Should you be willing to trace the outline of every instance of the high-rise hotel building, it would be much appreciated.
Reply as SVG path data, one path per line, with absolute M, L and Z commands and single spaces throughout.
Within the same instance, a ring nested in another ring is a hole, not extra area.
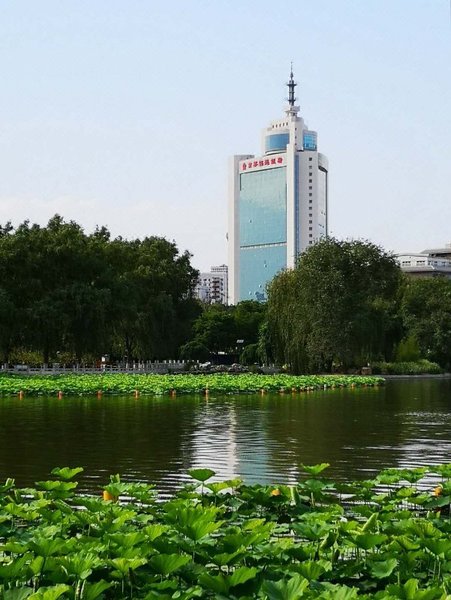
M 289 95 L 284 117 L 274 121 L 263 131 L 262 155 L 258 156 L 250 155 L 236 155 L 231 159 L 229 189 L 229 303 L 234 304 L 243 300 L 266 301 L 266 285 L 280 270 L 294 267 L 297 256 L 316 241 L 327 234 L 328 176 L 328 162 L 326 157 L 317 151 L 317 132 L 308 129 L 295 103 L 295 84 L 292 71 L 288 85 Z

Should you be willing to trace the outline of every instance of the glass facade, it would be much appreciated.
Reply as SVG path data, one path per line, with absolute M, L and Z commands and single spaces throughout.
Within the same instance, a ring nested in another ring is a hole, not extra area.
M 279 167 L 275 168 L 244 173 L 240 174 L 240 199 L 239 203 L 240 225 L 240 246 L 247 246 L 286 242 L 286 167 Z
M 307 131 L 307 130 L 303 132 L 303 144 L 304 150 L 309 151 L 316 151 L 317 149 L 317 133 L 314 131 Z
M 265 140 L 265 152 L 268 153 L 270 152 L 285 151 L 287 146 L 289 142 L 289 133 L 281 133 L 267 136 Z
M 240 174 L 240 199 L 239 203 L 240 227 L 240 300 L 252 299 L 261 301 L 266 299 L 266 285 L 276 273 L 286 266 L 286 249 L 287 233 L 286 226 L 287 214 L 286 167 L 279 167 L 271 169 L 244 173 Z
M 267 301 L 266 285 L 281 270 L 286 267 L 286 243 L 269 246 L 244 247 L 240 249 L 240 300 L 246 300 Z

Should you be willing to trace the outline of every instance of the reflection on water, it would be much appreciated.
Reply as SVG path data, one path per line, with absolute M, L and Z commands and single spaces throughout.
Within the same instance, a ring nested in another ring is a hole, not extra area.
M 300 394 L 203 397 L 152 398 L 106 397 L 101 399 L 84 397 L 0 399 L 0 477 L 14 476 L 19 485 L 28 485 L 47 477 L 54 466 L 84 466 L 85 472 L 79 481 L 83 490 L 95 491 L 107 480 L 110 473 L 121 473 L 125 480 L 144 480 L 152 483 L 167 494 L 186 479 L 186 470 L 195 466 L 206 466 L 215 470 L 221 479 L 239 476 L 250 482 L 293 483 L 298 477 L 300 464 L 331 463 L 329 475 L 341 480 L 365 477 L 385 467 L 415 466 L 450 461 L 451 441 L 450 378 L 387 382 L 387 387 L 322 391 Z

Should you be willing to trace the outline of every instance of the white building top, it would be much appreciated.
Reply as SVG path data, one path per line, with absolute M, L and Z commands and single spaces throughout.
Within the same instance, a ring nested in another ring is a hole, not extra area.
M 438 275 L 451 276 L 451 259 L 432 255 L 433 251 L 428 252 L 414 253 L 399 254 L 395 256 L 402 270 L 411 275 L 421 275 L 425 276 L 430 275 Z

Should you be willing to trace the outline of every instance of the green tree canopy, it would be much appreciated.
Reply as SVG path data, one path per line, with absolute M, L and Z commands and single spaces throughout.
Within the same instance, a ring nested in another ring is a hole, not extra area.
M 237 304 L 234 310 L 234 317 L 237 334 L 239 338 L 244 340 L 244 345 L 247 346 L 258 342 L 259 334 L 259 330 L 266 316 L 266 304 L 252 300 L 246 300 Z
M 417 340 L 421 354 L 425 358 L 437 362 L 443 367 L 447 369 L 451 368 L 451 280 L 439 277 L 434 278 L 406 279 L 401 302 L 401 313 L 404 325 L 409 335 Z
M 205 307 L 203 312 L 196 321 L 193 327 L 194 337 L 194 341 L 203 345 L 209 349 L 210 353 L 229 352 L 234 349 L 236 345 L 237 335 L 236 325 L 233 314 L 234 309 L 220 304 L 213 304 Z
M 156 237 L 128 241 L 121 238 L 111 240 L 109 231 L 103 226 L 88 236 L 75 221 L 66 222 L 56 214 L 45 227 L 24 222 L 15 229 L 9 224 L 0 228 L 0 347 L 6 361 L 12 348 L 17 347 L 41 351 L 45 363 L 59 352 L 71 353 L 80 360 L 86 354 L 97 356 L 108 354 L 118 357 L 149 359 L 175 357 L 179 346 L 190 336 L 192 322 L 199 313 L 198 303 L 191 298 L 198 272 L 191 266 L 189 253 L 179 253 L 175 243 Z
M 208 349 L 210 355 L 220 352 L 235 354 L 242 351 L 246 347 L 257 343 L 259 339 L 259 330 L 264 320 L 266 312 L 266 305 L 255 301 L 242 301 L 235 306 L 225 306 L 220 304 L 204 305 L 202 312 L 195 322 L 193 328 L 193 338 L 190 343 L 182 348 L 182 356 L 205 359 L 205 349 Z
M 400 269 L 393 256 L 371 243 L 362 241 L 344 241 L 328 238 L 317 243 L 300 256 L 295 269 L 283 272 L 276 276 L 269 286 L 268 294 L 268 324 L 276 358 L 296 372 L 330 370 L 334 361 L 345 367 L 363 364 L 373 358 L 387 357 L 392 351 L 395 343 L 401 335 L 400 322 L 396 315 L 396 301 L 402 277 Z

